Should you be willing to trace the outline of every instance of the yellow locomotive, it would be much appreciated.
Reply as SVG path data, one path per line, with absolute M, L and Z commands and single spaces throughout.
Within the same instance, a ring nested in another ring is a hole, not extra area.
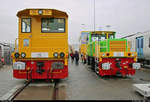
M 66 12 L 61 11 L 54 9 L 26 9 L 19 11 L 17 14 L 19 22 L 19 32 L 17 40 L 16 38 L 16 43 L 15 50 L 12 54 L 13 62 L 13 74 L 15 78 L 24 79 L 62 79 L 68 77 L 68 16 Z M 18 44 L 17 46 L 17 42 L 18 40 Z

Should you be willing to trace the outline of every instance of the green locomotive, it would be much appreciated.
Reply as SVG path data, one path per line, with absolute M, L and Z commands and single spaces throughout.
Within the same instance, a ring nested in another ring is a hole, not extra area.
M 96 71 L 95 72 L 101 76 L 109 75 L 113 75 L 120 74 L 123 76 L 130 75 L 134 75 L 135 73 L 135 69 L 139 69 L 140 67 L 140 63 L 136 63 L 137 57 L 137 53 L 135 52 L 131 52 L 130 49 L 130 45 L 127 39 L 117 39 L 115 38 L 116 32 L 112 31 L 88 31 L 86 40 L 87 40 L 86 50 L 86 54 L 84 57 L 85 63 L 86 61 L 88 65 L 91 65 L 91 68 Z

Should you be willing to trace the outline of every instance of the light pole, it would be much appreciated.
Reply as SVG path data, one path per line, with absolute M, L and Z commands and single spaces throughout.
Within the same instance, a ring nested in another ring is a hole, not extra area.
M 95 25 L 96 27 L 95 22 L 95 0 L 94 1 L 94 8 L 93 6 L 94 10 L 94 24 L 93 22 L 94 26 L 93 24 L 94 29 L 93 29 L 95 33 Z

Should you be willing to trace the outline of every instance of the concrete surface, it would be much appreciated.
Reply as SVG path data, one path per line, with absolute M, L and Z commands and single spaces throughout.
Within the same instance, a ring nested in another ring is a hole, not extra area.
M 29 86 L 24 89 L 14 100 L 53 100 L 54 90 L 54 85 L 47 86 L 43 85 L 45 86 L 35 86 L 31 85 L 33 86 Z
M 139 100 L 144 99 L 143 96 L 141 96 L 136 92 L 133 90 L 132 84 L 137 83 L 149 83 L 150 81 L 144 81 L 140 79 L 150 78 L 150 71 L 142 70 L 138 70 L 135 75 L 136 76 L 130 76 L 126 78 L 116 77 L 105 77 L 103 78 L 95 74 L 90 68 L 90 66 L 79 63 L 79 65 L 77 67 L 75 63 L 71 63 L 71 60 L 69 63 L 69 75 L 68 79 L 62 80 L 63 81 L 67 83 L 66 94 L 67 92 L 68 98 L 66 99 L 71 100 Z M 149 70 L 150 70 L 150 69 L 146 69 Z
M 26 80 L 22 80 L 13 78 L 13 73 L 12 66 L 10 65 L 5 65 L 1 68 L 0 69 L 0 97 L 2 97 L 4 95 L 17 85 L 19 85 L 26 82 L 24 81 Z
M 141 70 L 137 70 L 135 75 L 134 76 L 130 76 L 126 78 L 116 77 L 105 77 L 103 78 L 95 74 L 90 68 L 90 66 L 86 65 L 85 65 L 80 62 L 78 66 L 74 63 L 76 62 L 71 63 L 70 59 L 69 62 L 69 77 L 60 81 L 61 84 L 57 85 L 59 86 L 58 97 L 57 95 L 58 99 L 73 100 L 140 100 L 145 98 L 139 94 L 135 91 L 133 89 L 132 85 L 138 83 L 142 84 L 149 83 L 150 83 L 150 69 L 146 69 L 142 68 Z M 5 66 L 2 68 L 0 68 L 0 98 L 4 95 L 17 85 L 25 82 L 25 80 L 17 79 L 13 78 L 13 75 L 11 66 Z M 30 99 L 34 99 L 39 100 L 38 96 L 43 95 L 45 94 L 44 99 L 48 99 L 49 96 L 51 96 L 49 86 L 44 86 L 40 90 L 39 85 L 37 86 L 31 85 L 30 87 L 25 90 L 26 92 L 24 93 L 27 93 L 31 95 Z M 26 94 L 22 94 L 24 95 L 19 97 L 26 97 Z M 36 91 L 36 92 L 33 91 L 37 90 Z

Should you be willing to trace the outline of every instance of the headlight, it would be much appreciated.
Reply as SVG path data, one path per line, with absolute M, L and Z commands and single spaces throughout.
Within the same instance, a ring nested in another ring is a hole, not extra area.
M 23 62 L 16 62 L 14 63 L 13 64 L 13 69 L 18 70 L 25 70 L 25 63 Z
M 58 57 L 58 53 L 56 52 L 52 55 L 56 58 Z
M 105 55 L 109 56 L 111 54 L 108 53 Z
M 102 65 L 102 69 L 107 70 L 111 69 L 110 68 L 110 63 L 103 63 Z
M 128 56 L 131 56 L 131 53 L 128 53 Z
M 141 68 L 141 64 L 139 63 L 133 63 L 132 67 L 133 65 L 133 69 L 140 69 Z
M 105 56 L 105 53 L 103 53 L 102 56 Z
M 20 56 L 18 52 L 14 54 L 15 58 L 19 58 L 19 56 Z
M 21 57 L 24 58 L 26 57 L 26 54 L 25 53 L 21 53 Z
M 62 52 L 60 54 L 61 59 L 62 58 L 66 55 Z
M 62 62 L 53 62 L 52 64 L 52 68 L 55 69 L 63 69 L 64 67 L 64 63 Z
M 37 12 L 41 15 L 43 12 L 44 11 L 40 10 Z

